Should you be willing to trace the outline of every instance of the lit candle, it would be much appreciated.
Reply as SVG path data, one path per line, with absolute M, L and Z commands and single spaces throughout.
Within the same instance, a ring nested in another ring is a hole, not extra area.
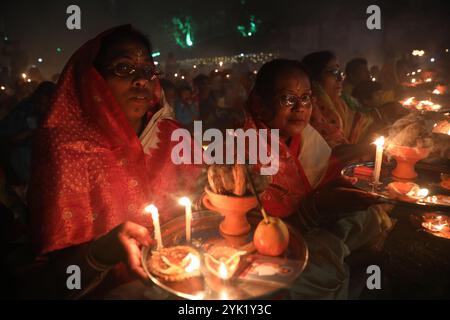
M 186 226 L 186 241 L 189 243 L 191 240 L 191 228 L 192 212 L 191 203 L 190 199 L 186 197 L 182 197 L 179 201 L 179 204 L 185 206 L 185 212 L 186 218 L 185 216 Z
M 159 250 L 164 247 L 163 246 L 161 231 L 159 220 L 159 215 L 158 210 L 155 205 L 151 204 L 152 205 L 148 205 L 144 210 L 148 213 L 151 213 L 154 229 L 154 236 L 157 242 L 157 250 Z
M 376 184 L 380 184 L 379 177 L 380 179 L 380 174 L 382 162 L 383 150 L 385 140 L 383 136 L 380 137 L 373 142 L 376 146 L 376 156 L 375 160 L 374 177 L 374 183 Z

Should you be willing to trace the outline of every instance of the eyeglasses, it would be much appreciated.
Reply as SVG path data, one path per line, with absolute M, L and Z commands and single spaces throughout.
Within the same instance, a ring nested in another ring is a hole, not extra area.
M 291 109 L 298 106 L 302 106 L 308 108 L 312 107 L 312 96 L 309 94 L 305 94 L 300 97 L 295 95 L 290 94 L 286 94 L 279 97 L 280 104 Z
M 331 74 L 335 76 L 336 78 L 337 79 L 342 81 L 344 78 L 344 72 L 343 72 L 339 69 L 333 69 L 329 70 L 325 70 L 325 72 Z
M 156 80 L 156 79 L 163 74 L 153 66 L 148 66 L 140 68 L 126 63 L 116 63 L 118 64 L 111 65 L 106 68 L 110 71 L 115 75 L 121 78 L 125 78 L 133 76 L 136 72 L 142 75 L 142 77 L 150 81 Z

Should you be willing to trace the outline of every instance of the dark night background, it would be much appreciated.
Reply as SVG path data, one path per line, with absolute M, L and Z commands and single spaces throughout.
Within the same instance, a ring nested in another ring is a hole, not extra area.
M 0 59 L 20 59 L 19 64 L 36 64 L 39 57 L 45 60 L 38 66 L 47 77 L 59 71 L 73 52 L 83 43 L 107 28 L 126 23 L 131 23 L 150 37 L 156 50 L 161 51 L 162 60 L 170 50 L 179 58 L 188 58 L 235 54 L 242 52 L 274 52 L 288 57 L 299 58 L 308 52 L 319 49 L 333 49 L 344 62 L 352 57 L 361 55 L 366 57 L 370 63 L 381 63 L 385 53 L 398 54 L 415 48 L 433 51 L 450 46 L 450 36 L 449 1 L 444 0 L 376 1 L 357 0 L 337 1 L 309 1 L 287 0 L 268 1 L 246 0 L 218 0 L 214 1 L 184 0 L 152 1 L 136 0 L 31 1 L 17 0 L 0 2 L 0 33 L 8 38 L 8 49 L 4 43 L 0 44 Z M 171 19 L 175 16 L 191 16 L 193 21 L 194 44 L 192 48 L 183 49 L 177 46 L 173 36 Z M 381 6 L 382 30 L 367 30 L 366 25 L 366 9 L 371 3 Z M 82 29 L 71 31 L 66 28 L 66 8 L 72 4 L 80 5 Z M 249 15 L 255 15 L 261 22 L 258 31 L 251 37 L 242 37 L 237 30 L 237 25 L 248 22 Z M 62 49 L 61 53 L 55 52 L 58 47 Z

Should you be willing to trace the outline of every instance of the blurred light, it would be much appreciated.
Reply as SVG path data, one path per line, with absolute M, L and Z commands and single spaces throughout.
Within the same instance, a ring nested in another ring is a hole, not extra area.
M 435 58 L 431 58 L 430 60 L 431 62 L 435 62 Z
M 425 51 L 423 50 L 413 50 L 412 53 L 413 56 L 423 56 L 425 53 Z
M 414 75 L 417 73 L 415 72 L 410 73 L 413 75 Z
M 240 53 L 240 57 L 244 57 L 244 53 Z
M 419 74 L 422 70 L 423 69 L 418 69 L 417 71 Z
M 223 65 L 223 61 L 220 61 L 219 64 L 220 67 L 224 66 Z
M 248 36 L 252 36 L 252 33 L 250 32 L 247 33 Z
M 28 80 L 26 81 L 30 83 L 31 81 L 31 79 L 26 79 Z
M 157 65 L 160 63 L 158 61 L 154 61 L 154 64 Z
M 256 74 L 257 74 L 257 70 L 254 70 L 253 73 Z
M 23 75 L 21 75 L 23 79 L 26 79 L 27 77 L 28 76 L 24 73 L 21 74 Z
M 424 81 L 427 82 L 431 82 L 432 80 L 432 78 L 428 78 Z
M 230 78 L 230 75 L 228 74 L 227 73 L 226 78 Z
M 449 51 L 449 49 L 444 49 L 446 50 L 444 51 L 448 53 Z
M 410 76 L 410 73 L 407 73 L 406 76 Z
M 414 77 L 412 80 L 411 78 L 411 83 L 415 83 L 416 81 L 416 79 Z
M 162 54 L 159 52 L 155 52 L 153 53 L 152 54 L 153 59 L 154 58 L 159 56 Z
M 4 41 L 8 41 L 9 39 L 6 35 L 4 38 Z
M 41 63 L 43 62 L 43 59 L 42 58 L 38 58 L 38 62 Z
M 5 86 L 1 86 L 0 89 L 4 91 L 5 90 L 6 90 Z
M 180 78 L 184 80 L 186 78 L 184 76 L 180 76 L 182 77 Z
M 215 73 L 218 73 L 218 69 L 215 69 Z
M 376 80 L 376 78 L 374 77 L 372 77 L 372 81 L 375 82 Z
M 195 69 L 198 67 L 195 65 L 192 67 Z
M 174 76 L 177 77 L 178 77 L 178 73 L 175 73 Z
M 56 50 L 57 53 L 61 53 L 62 49 L 58 47 Z

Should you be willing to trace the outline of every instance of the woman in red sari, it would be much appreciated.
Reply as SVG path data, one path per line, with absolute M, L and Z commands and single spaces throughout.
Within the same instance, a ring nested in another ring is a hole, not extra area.
M 382 209 L 373 207 L 366 209 L 375 202 L 372 197 L 351 187 L 350 183 L 337 178 L 339 173 L 338 167 L 329 150 L 327 144 L 309 124 L 312 108 L 312 95 L 310 82 L 300 63 L 296 61 L 279 59 L 268 62 L 259 70 L 253 91 L 248 102 L 249 115 L 245 124 L 245 128 L 279 129 L 280 138 L 279 153 L 279 170 L 272 178 L 272 182 L 261 196 L 264 207 L 269 214 L 287 219 L 301 230 L 307 242 L 310 253 L 310 260 L 304 273 L 297 282 L 292 285 L 291 295 L 295 298 L 334 299 L 347 297 L 349 272 L 344 260 L 352 251 L 377 241 L 386 229 L 390 228 L 390 221 Z M 305 160 L 312 160 L 312 164 L 304 165 Z M 329 164 L 323 166 L 323 160 Z
M 159 208 L 162 223 L 175 212 L 171 205 L 176 203 L 173 197 L 187 193 L 186 185 L 198 174 L 196 168 L 173 165 L 170 157 L 172 148 L 171 133 L 180 126 L 172 120 L 173 110 L 164 100 L 151 54 L 151 45 L 145 37 L 130 26 L 123 26 L 105 32 L 85 44 L 72 56 L 61 76 L 50 112 L 38 134 L 35 146 L 33 180 L 30 192 L 31 224 L 35 248 L 43 263 L 42 282 L 52 278 L 49 295 L 58 297 L 73 293 L 66 289 L 67 265 L 79 265 L 83 273 L 81 290 L 75 290 L 77 296 L 84 296 L 101 282 L 101 286 L 90 294 L 95 296 L 131 279 L 131 274 L 146 278 L 140 262 L 140 247 L 151 244 L 151 217 L 143 212 L 146 204 L 153 203 Z M 131 273 L 126 271 L 125 264 Z

